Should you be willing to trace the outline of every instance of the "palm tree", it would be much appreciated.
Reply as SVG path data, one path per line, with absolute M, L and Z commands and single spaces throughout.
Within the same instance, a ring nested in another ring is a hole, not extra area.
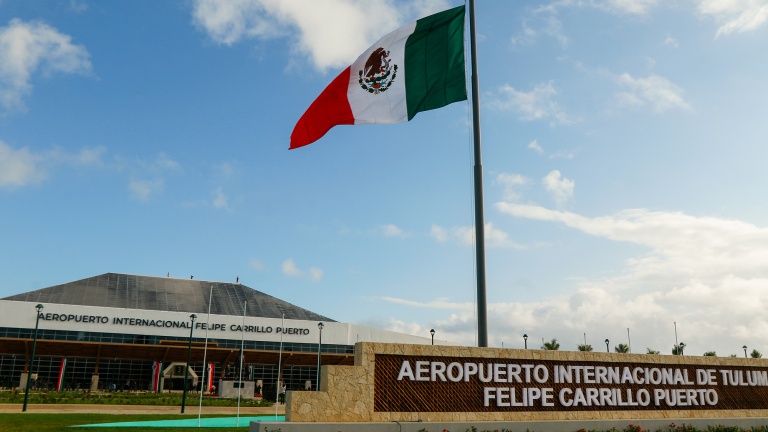
M 703 354 L 703 356 L 711 356 L 716 357 L 716 352 L 714 351 L 708 351 Z
M 628 345 L 620 343 L 619 345 L 615 347 L 615 352 L 618 353 L 627 353 L 629 352 L 629 348 Z
M 672 355 L 683 355 L 683 350 L 687 345 L 683 344 L 685 343 L 680 342 L 680 345 L 673 345 L 672 348 Z
M 579 344 L 577 345 L 578 351 L 582 351 L 591 352 L 593 349 L 591 345 L 585 344 Z
M 762 356 L 762 354 L 758 351 L 755 348 L 750 355 L 753 358 L 761 358 Z
M 657 351 L 650 348 L 647 348 L 647 354 L 653 354 L 657 355 L 660 354 L 660 351 Z
M 542 347 L 540 348 L 543 350 L 559 350 L 560 346 L 556 339 L 552 339 L 551 342 L 544 342 Z
M 734 358 L 738 356 L 735 354 L 731 354 L 732 355 L 728 356 Z

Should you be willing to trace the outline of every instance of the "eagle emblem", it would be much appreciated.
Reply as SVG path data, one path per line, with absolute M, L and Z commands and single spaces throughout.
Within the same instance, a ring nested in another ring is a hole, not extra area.
M 378 47 L 369 57 L 364 65 L 364 69 L 359 71 L 359 83 L 362 89 L 373 94 L 377 94 L 385 92 L 392 84 L 396 77 L 398 66 L 391 63 L 389 56 L 390 52 Z

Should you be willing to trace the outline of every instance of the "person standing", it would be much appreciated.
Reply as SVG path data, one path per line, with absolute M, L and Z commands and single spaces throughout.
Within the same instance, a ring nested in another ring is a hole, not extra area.
M 286 387 L 284 382 L 281 382 L 279 386 L 279 402 L 283 404 L 285 403 L 285 401 Z

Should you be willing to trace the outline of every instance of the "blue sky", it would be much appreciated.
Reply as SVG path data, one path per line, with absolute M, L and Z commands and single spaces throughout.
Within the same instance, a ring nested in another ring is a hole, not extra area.
M 259 0 L 151 2 L 36 1 L 4 0 L 0 5 L 0 242 L 4 296 L 112 271 L 127 273 L 240 282 L 338 320 L 420 335 L 435 327 L 440 339 L 475 344 L 471 135 L 466 102 L 422 114 L 405 124 L 337 127 L 313 145 L 288 152 L 290 132 L 302 113 L 329 82 L 380 36 L 421 16 L 461 4 L 454 0 Z M 768 288 L 768 208 L 764 203 L 768 85 L 768 2 L 764 0 L 629 0 L 481 1 L 477 7 L 485 192 L 490 343 L 518 348 L 526 332 L 533 342 L 557 337 L 564 349 L 573 349 L 585 337 L 596 348 L 627 342 L 626 329 L 630 328 L 634 353 L 650 347 L 668 354 L 674 341 L 674 321 L 689 353 L 739 354 L 741 345 L 768 351 L 768 320 L 764 319 Z

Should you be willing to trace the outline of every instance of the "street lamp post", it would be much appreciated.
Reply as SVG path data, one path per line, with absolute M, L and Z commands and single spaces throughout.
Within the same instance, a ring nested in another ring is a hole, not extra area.
M 31 379 L 31 370 L 33 370 L 35 352 L 37 336 L 38 332 L 39 318 L 40 314 L 44 307 L 41 303 L 35 306 L 36 312 L 36 322 L 34 334 L 33 345 L 32 353 L 30 363 L 30 367 L 27 373 L 27 378 L 23 408 L 22 412 L 26 412 L 27 410 L 29 391 Z
M 430 331 L 432 339 L 432 345 L 434 345 L 434 339 L 435 331 L 436 330 L 432 329 Z
M 605 339 L 606 349 L 608 353 L 610 353 L 609 346 L 609 339 Z
M 527 343 L 528 335 L 526 334 L 523 335 L 525 345 L 525 349 L 527 349 Z
M 324 325 L 322 322 L 318 323 L 319 333 L 318 353 L 317 370 L 316 387 L 316 391 L 319 391 L 320 387 L 320 380 L 321 358 L 321 350 L 322 336 L 322 332 Z
M 745 358 L 749 358 L 747 356 L 747 347 L 745 344 L 743 347 L 745 355 Z
M 185 405 L 188 385 L 189 365 L 191 358 L 192 336 L 193 331 L 194 327 L 194 322 L 197 318 L 196 314 L 191 314 L 190 317 L 191 322 L 190 327 L 190 332 L 188 350 L 188 354 L 185 371 L 184 388 L 181 411 L 182 415 L 185 411 Z

